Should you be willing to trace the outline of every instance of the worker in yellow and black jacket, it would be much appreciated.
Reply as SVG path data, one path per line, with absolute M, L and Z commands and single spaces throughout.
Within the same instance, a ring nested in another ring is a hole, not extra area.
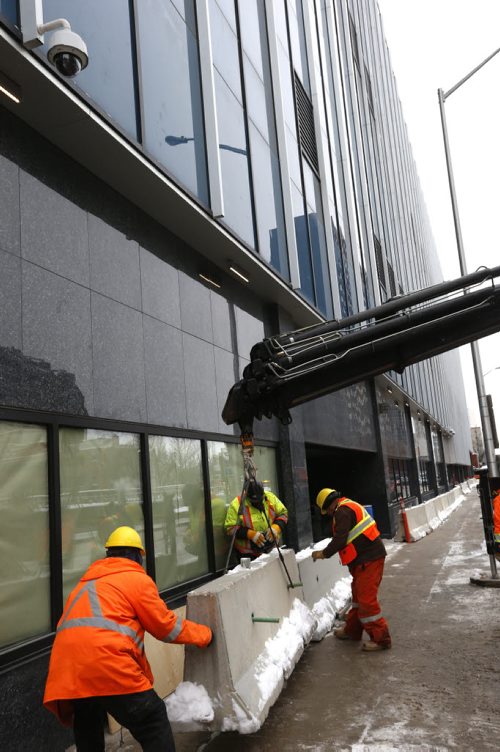
M 327 515 L 332 519 L 333 537 L 324 549 L 312 553 L 313 560 L 329 558 L 338 552 L 342 564 L 348 566 L 352 578 L 352 603 L 344 626 L 334 631 L 335 636 L 339 639 L 360 641 L 364 629 L 370 638 L 368 642 L 363 643 L 363 650 L 371 652 L 391 648 L 391 640 L 388 625 L 382 613 L 378 599 L 378 589 L 382 579 L 386 551 L 375 521 L 362 505 L 344 496 L 337 489 L 325 488 L 318 493 L 316 502 L 323 515 Z
M 235 532 L 234 547 L 235 551 L 239 558 L 244 557 L 256 558 L 272 549 L 276 543 L 279 545 L 288 520 L 288 513 L 286 508 L 277 496 L 269 491 L 265 491 L 262 483 L 252 478 L 248 485 L 247 493 L 240 515 L 241 496 L 234 497 L 228 508 L 225 521 L 225 531 L 227 536 L 232 537 Z

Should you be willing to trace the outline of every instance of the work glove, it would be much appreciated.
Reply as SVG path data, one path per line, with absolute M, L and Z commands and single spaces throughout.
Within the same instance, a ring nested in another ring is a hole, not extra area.
M 313 551 L 312 553 L 312 557 L 313 561 L 319 560 L 325 558 L 324 554 L 322 550 L 318 550 L 320 551 Z
M 279 526 L 274 524 L 266 531 L 265 536 L 268 542 L 272 542 L 276 541 L 278 544 L 281 536 L 281 530 Z
M 262 532 L 251 529 L 247 530 L 247 538 L 259 548 L 262 548 L 265 544 L 265 537 Z

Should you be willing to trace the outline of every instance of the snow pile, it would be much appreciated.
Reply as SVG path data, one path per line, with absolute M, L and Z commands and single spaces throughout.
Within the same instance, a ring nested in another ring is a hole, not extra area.
M 241 734 L 249 734 L 257 732 L 261 728 L 261 724 L 257 718 L 246 710 L 240 707 L 234 698 L 232 700 L 233 716 L 224 718 L 222 724 L 221 730 L 224 732 L 229 731 L 236 731 Z
M 334 586 L 324 597 L 314 604 L 312 611 L 316 619 L 316 628 L 311 638 L 314 641 L 321 641 L 332 628 L 338 613 L 346 604 L 351 596 L 351 582 L 352 578 L 350 576 L 337 581 Z
M 170 723 L 181 724 L 184 731 L 194 731 L 206 729 L 208 724 L 214 719 L 214 709 L 206 689 L 202 686 L 198 684 L 190 682 L 181 682 L 173 693 L 166 698 L 165 702 Z

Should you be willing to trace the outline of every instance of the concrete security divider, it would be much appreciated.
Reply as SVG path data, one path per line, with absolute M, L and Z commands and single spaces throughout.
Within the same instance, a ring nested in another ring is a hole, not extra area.
M 473 489 L 468 485 L 464 488 L 458 485 L 449 491 L 414 507 L 406 508 L 406 516 L 410 534 L 411 541 L 414 542 L 429 534 L 445 520 L 453 510 L 454 507 L 463 500 L 465 494 L 469 493 Z M 404 529 L 401 519 L 400 524 L 394 540 L 405 541 Z
M 322 624 L 318 633 L 318 619 L 313 612 L 318 603 L 327 599 L 337 580 L 345 576 L 336 557 L 313 563 L 310 548 L 296 556 L 292 549 L 280 549 L 293 584 L 304 583 L 292 588 L 276 551 L 251 562 L 248 568 L 238 567 L 222 577 L 198 588 L 188 594 L 186 618 L 210 625 L 214 634 L 214 641 L 208 649 L 202 650 L 187 645 L 185 649 L 184 680 L 174 692 L 185 706 L 180 708 L 174 696 L 166 700 L 172 728 L 177 732 L 204 729 L 215 731 L 237 730 L 241 733 L 252 733 L 259 730 L 310 639 L 320 639 L 333 624 L 336 609 L 332 606 L 325 622 L 325 607 L 317 609 Z M 205 698 L 204 711 L 197 714 L 192 712 L 193 688 L 202 692 Z

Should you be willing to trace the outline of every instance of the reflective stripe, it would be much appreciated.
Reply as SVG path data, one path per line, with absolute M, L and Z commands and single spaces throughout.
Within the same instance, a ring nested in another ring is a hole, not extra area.
M 500 542 L 500 533 L 495 533 L 494 536 L 494 538 L 496 542 Z
M 362 518 L 360 522 L 355 525 L 350 531 L 347 538 L 347 542 L 348 544 L 356 538 L 363 533 L 370 527 L 376 523 L 371 516 L 367 514 L 367 515 Z
M 142 651 L 143 647 L 143 642 L 137 633 L 132 628 L 125 625 L 122 625 L 112 620 L 101 617 L 80 617 L 69 620 L 70 623 L 65 622 L 57 628 L 57 632 L 76 627 L 94 627 L 116 632 L 132 638 L 132 639 Z
M 360 622 L 364 624 L 379 620 L 382 616 L 382 612 L 378 612 L 380 613 L 367 617 L 363 618 L 359 617 Z
M 161 640 L 164 642 L 171 642 L 177 638 L 181 631 L 183 626 L 183 622 L 181 618 L 177 618 L 176 623 L 174 627 L 171 631 L 166 637 Z
M 130 627 L 111 620 L 104 617 L 100 603 L 96 587 L 96 581 L 92 580 L 82 587 L 65 614 L 63 619 L 57 628 L 57 632 L 74 627 L 94 627 L 117 632 L 131 638 L 142 652 L 144 649 L 144 642 L 138 633 Z M 81 617 L 68 619 L 69 615 L 78 601 L 85 593 L 88 593 L 91 613 L 91 617 Z

